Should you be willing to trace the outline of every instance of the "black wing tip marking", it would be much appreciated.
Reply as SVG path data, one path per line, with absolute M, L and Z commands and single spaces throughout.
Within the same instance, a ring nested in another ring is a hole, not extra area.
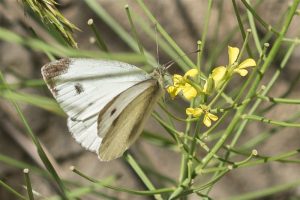
M 45 65 L 41 68 L 41 72 L 44 79 L 47 84 L 48 84 L 49 88 L 53 94 L 57 95 L 58 91 L 55 87 L 55 82 L 54 84 L 53 78 L 54 78 L 67 72 L 71 62 L 71 59 L 67 58 L 62 58 L 62 59 L 51 62 Z

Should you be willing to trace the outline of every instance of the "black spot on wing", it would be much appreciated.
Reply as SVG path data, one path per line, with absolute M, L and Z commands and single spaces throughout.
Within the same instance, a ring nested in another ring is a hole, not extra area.
M 116 112 L 116 108 L 115 108 L 111 111 L 110 116 L 111 116 Z
M 74 86 L 75 89 L 77 94 L 79 94 L 83 92 L 84 92 L 84 88 L 83 88 L 82 84 L 78 83 L 77 82 Z

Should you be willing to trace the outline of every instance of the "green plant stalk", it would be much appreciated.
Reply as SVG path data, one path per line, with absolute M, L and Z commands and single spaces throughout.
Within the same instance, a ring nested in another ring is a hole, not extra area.
M 170 36 L 163 28 L 155 18 L 146 6 L 142 0 L 136 0 L 136 1 L 145 13 L 152 23 L 156 25 L 159 32 L 172 47 L 177 53 L 180 56 L 182 56 L 182 60 L 186 63 L 186 69 L 190 69 L 195 67 L 195 64 L 190 60 L 176 43 Z
M 165 193 L 169 193 L 173 191 L 173 188 L 165 188 L 149 191 L 143 191 L 128 189 L 120 187 L 118 187 L 110 185 L 103 181 L 99 181 L 94 179 L 90 177 L 89 177 L 73 167 L 71 167 L 71 170 L 75 173 L 84 178 L 94 183 L 98 184 L 102 186 L 116 191 L 130 193 L 130 194 L 143 195 L 152 195 Z
M 196 61 L 199 73 L 199 77 L 201 73 L 201 56 L 202 56 L 200 52 L 202 48 L 201 45 L 202 47 L 202 43 L 199 39 L 197 42 L 197 52 L 198 50 L 197 55 L 197 63 Z
M 47 52 L 56 56 L 63 57 L 61 56 L 68 57 L 76 57 L 99 58 L 106 58 L 118 60 L 128 62 L 145 62 L 145 58 L 139 54 L 125 53 L 119 53 L 111 54 L 103 52 L 95 51 L 80 50 L 66 47 L 59 45 L 50 45 L 40 40 L 31 38 L 23 38 L 13 32 L 6 29 L 0 27 L 0 39 L 9 42 L 25 46 L 37 51 Z
M 235 164 L 233 166 L 235 169 L 238 168 L 255 166 L 259 164 L 264 164 L 270 162 L 275 162 L 273 161 L 280 162 L 285 162 L 289 161 L 288 158 L 291 157 L 298 155 L 300 150 L 298 149 L 296 150 L 295 150 L 287 152 L 277 155 L 271 157 L 258 155 L 255 161 L 251 161 L 246 163 L 243 163 L 239 165 Z M 228 169 L 228 167 L 227 166 L 224 166 L 220 167 L 213 167 L 205 169 L 202 170 L 201 173 L 204 174 L 223 171 Z M 238 153 L 236 150 L 235 153 Z M 230 150 L 233 151 L 233 149 Z M 293 159 L 292 162 L 294 162 Z
M 15 83 L 8 83 L 7 86 L 12 89 L 17 89 L 31 87 L 39 87 L 45 85 L 45 82 L 41 79 L 32 79 L 30 80 L 23 80 L 19 82 Z M 0 90 L 4 89 L 7 87 L 2 84 L 0 84 Z
M 97 29 L 96 30 L 95 24 L 94 24 L 92 19 L 89 19 L 88 22 L 88 24 L 91 28 L 96 38 L 97 45 L 99 48 L 101 50 L 105 52 L 108 52 L 108 48 L 103 39 L 101 35 Z
M 225 79 L 225 82 L 222 87 L 218 92 L 216 96 L 212 99 L 208 106 L 208 107 L 212 107 L 215 102 L 216 104 L 216 102 L 223 93 L 225 90 L 230 80 L 230 77 L 228 77 L 226 81 Z M 243 44 L 243 45 L 237 59 L 237 63 L 239 63 L 239 62 L 246 46 L 247 46 L 250 32 L 248 30 Z M 231 66 L 228 67 L 231 68 Z
M 45 110 L 51 111 L 52 112 L 56 114 L 61 116 L 65 116 L 64 112 L 62 110 L 54 100 L 47 97 L 40 96 L 36 95 L 23 93 L 19 93 L 11 91 L 2 91 L 4 92 L 0 92 L 0 96 L 6 99 L 15 101 L 22 102 L 32 105 L 36 106 Z
M 300 1 L 300 0 L 295 0 L 293 3 L 286 19 L 283 27 L 270 52 L 266 59 L 265 63 L 262 65 L 261 72 L 263 75 L 268 68 L 279 50 L 280 46 L 281 46 L 282 40 L 287 31 L 298 5 Z M 202 160 L 203 165 L 198 166 L 197 169 L 201 171 L 209 162 L 213 156 L 222 146 L 228 137 L 230 136 L 239 120 L 240 117 L 243 112 L 246 108 L 246 104 L 237 111 L 231 122 L 220 139 L 219 140 L 213 147 L 211 150 L 211 152 L 206 155 Z M 262 74 L 261 76 L 256 77 L 252 86 L 246 98 L 253 95 L 258 85 L 262 78 Z
M 261 46 L 259 37 L 257 31 L 254 20 L 252 13 L 247 9 L 247 13 L 249 22 L 252 32 L 252 33 L 256 47 L 256 50 L 257 48 L 259 54 L 263 53 L 262 52 L 262 48 Z M 249 0 L 246 1 L 249 3 Z
M 0 186 L 4 187 L 5 189 L 14 195 L 18 198 L 22 200 L 27 200 L 26 197 L 20 194 L 15 190 L 11 187 L 1 180 L 0 181 Z
M 92 10 L 116 33 L 128 46 L 136 52 L 139 52 L 139 49 L 135 40 L 113 19 L 106 11 L 97 1 L 93 0 L 84 0 L 84 1 L 91 9 Z M 156 60 L 155 59 L 152 55 L 145 51 L 145 54 L 147 58 L 148 64 L 150 64 L 152 66 L 156 66 L 157 64 Z
M 55 170 L 53 166 L 49 160 L 40 143 L 39 142 L 38 138 L 36 137 L 28 123 L 19 106 L 14 100 L 10 100 L 10 101 L 16 110 L 21 120 L 25 127 L 27 133 L 30 138 L 31 138 L 37 149 L 38 154 L 49 173 L 53 176 L 52 177 L 56 182 L 59 187 L 61 194 L 61 195 L 63 199 L 67 199 L 66 189 L 62 181 Z M 0 82 L 5 85 L 5 80 L 3 75 L 1 71 L 0 72 Z M 11 91 L 9 90 L 11 89 L 7 88 L 8 91 Z
M 271 97 L 262 95 L 257 95 L 257 97 L 261 99 L 272 103 L 287 104 L 300 104 L 300 99 L 296 99 L 282 98 Z
M 281 72 L 281 70 L 285 67 L 287 62 L 291 55 L 293 51 L 292 50 L 294 49 L 294 45 L 291 45 L 291 46 L 288 50 L 280 65 L 280 69 L 276 70 L 275 74 L 272 77 L 272 78 L 262 93 L 262 95 L 266 95 L 270 90 L 279 76 Z M 237 132 L 232 141 L 231 146 L 234 146 L 236 143 L 241 134 L 247 123 L 247 120 L 246 120 L 242 122 L 237 131 Z M 254 104 L 248 113 L 249 114 L 253 114 L 262 101 L 261 99 L 258 99 Z
M 257 72 L 258 68 L 255 68 L 257 69 L 253 72 L 251 74 L 245 83 L 244 83 L 234 101 L 233 102 L 232 106 L 229 107 L 228 106 L 229 110 L 231 107 L 234 108 L 238 108 L 243 105 L 247 105 L 254 97 L 255 96 L 252 96 L 249 98 L 244 99 L 244 101 L 238 104 L 237 102 L 238 102 L 242 95 L 245 90 L 251 82 Z M 203 134 L 203 138 L 204 137 L 210 132 L 214 130 L 225 118 L 229 112 L 228 113 L 226 107 L 224 110 L 225 112 L 215 125 L 213 127 Z M 257 66 L 259 66 L 263 59 L 266 52 L 267 46 L 268 45 L 264 45 L 264 48 L 262 53 L 257 63 Z M 248 42 L 249 34 L 251 32 L 247 32 L 247 33 L 244 44 L 242 49 L 245 49 L 246 43 L 247 40 Z M 206 194 L 208 194 L 212 188 L 212 187 L 207 189 Z M 221 163 L 220 162 L 219 167 L 220 167 L 224 166 L 225 162 Z M 225 157 L 225 160 L 228 159 L 229 155 L 229 151 Z M 220 172 L 216 172 L 213 177 L 218 176 L 218 173 Z M 241 58 L 241 54 L 240 53 L 239 58 Z
M 29 168 L 28 170 L 27 168 L 23 170 L 25 180 L 26 186 L 27 191 L 29 200 L 34 200 L 34 196 L 33 195 L 31 183 L 29 175 Z
M 129 164 L 135 172 L 143 182 L 150 191 L 155 190 L 156 190 L 155 186 L 153 184 L 143 171 L 139 165 L 132 156 L 128 153 L 127 152 L 124 156 L 124 158 Z M 158 200 L 162 200 L 162 196 L 160 194 L 156 194 L 155 196 L 154 194 L 154 198 Z
M 244 120 L 241 124 L 242 124 L 239 128 L 232 141 L 231 142 L 230 146 L 233 147 L 236 143 L 241 134 L 244 127 L 245 127 L 246 123 Z M 275 75 L 269 83 L 268 86 L 263 92 L 265 94 L 269 91 L 271 86 L 272 86 L 279 75 L 281 70 L 279 70 L 275 73 L 279 73 Z M 290 48 L 287 53 L 281 64 L 282 69 L 285 65 L 292 52 L 292 49 L 294 48 Z M 244 84 L 242 88 L 246 88 L 247 86 L 253 78 L 251 77 L 255 74 L 253 72 L 245 84 Z M 261 101 L 259 98 L 256 102 L 257 104 L 255 104 L 252 108 L 253 113 L 255 110 Z M 265 47 L 259 60 L 258 64 L 261 62 L 264 55 L 266 51 L 266 49 Z M 241 97 L 243 89 L 241 91 L 236 98 L 237 101 L 240 97 Z M 230 152 L 229 152 L 225 155 L 225 159 L 228 159 L 229 155 L 230 157 Z M 222 162 L 219 166 L 219 167 L 223 166 Z M 216 175 L 219 173 L 217 172 L 215 175 Z M 252 113 L 251 111 L 249 112 Z M 266 45 L 264 46 L 266 47 Z
M 257 199 L 261 199 L 264 197 L 266 197 L 276 193 L 282 192 L 292 188 L 294 188 L 300 185 L 300 181 L 299 180 L 294 182 L 282 184 L 256 191 L 252 191 L 251 193 L 242 194 L 244 195 L 230 197 L 231 200 L 244 200 Z
M 300 70 L 296 76 L 296 78 L 292 80 L 288 88 L 284 93 L 284 94 L 281 95 L 280 98 L 285 99 L 285 97 L 287 97 L 293 90 L 294 92 L 295 87 L 296 87 L 298 82 L 300 79 Z M 258 112 L 261 113 L 259 114 L 265 113 L 272 109 L 275 105 L 276 107 L 276 104 L 272 104 L 268 106 L 269 107 L 264 108 Z
M 32 166 L 31 165 L 12 158 L 3 154 L 0 154 L 0 162 L 7 164 L 7 165 L 21 169 L 28 168 L 38 173 L 42 173 L 44 171 L 39 168 Z
M 300 127 L 300 123 L 290 123 L 282 121 L 277 121 L 265 118 L 261 116 L 253 115 L 241 115 L 242 119 L 246 119 L 251 120 L 259 121 L 274 125 L 282 126 L 287 127 L 298 127 L 298 128 Z
M 125 8 L 128 18 L 128 19 L 130 23 L 131 28 L 131 32 L 132 32 L 137 43 L 139 48 L 139 50 L 141 54 L 141 55 L 145 56 L 143 46 L 140 40 L 139 39 L 137 32 L 132 19 L 129 7 L 130 6 L 126 5 Z
M 247 0 L 241 0 L 243 4 L 244 4 L 248 11 L 252 12 L 251 13 L 256 19 L 266 30 L 270 30 L 275 34 L 278 36 L 282 34 L 280 33 L 276 30 L 270 25 L 263 20 L 260 16 L 256 14 L 255 10 L 245 1 Z
M 104 192 L 97 192 L 97 190 L 104 188 L 102 185 L 95 183 L 90 184 L 92 185 L 84 186 L 80 186 L 80 188 L 71 190 L 72 191 L 68 192 L 68 196 L 73 199 L 80 199 L 79 197 L 92 193 L 98 196 L 98 198 L 102 197 L 104 197 L 100 199 L 103 199 L 118 200 L 118 198 L 108 195 Z M 101 181 L 109 184 L 109 183 L 114 181 L 115 177 L 109 177 L 104 180 Z M 47 200 L 61 200 L 61 198 L 55 195 L 56 196 L 48 197 L 47 196 Z
M 268 138 L 272 136 L 272 135 L 276 133 L 283 128 L 286 128 L 284 127 L 272 127 L 270 130 L 260 133 L 255 137 L 249 140 L 244 144 L 242 146 L 243 149 L 248 149 L 252 148 L 257 145 L 260 144 Z M 298 112 L 287 120 L 287 122 L 294 122 L 294 121 L 299 119 L 300 115 L 300 112 Z
M 232 0 L 232 2 L 235 14 L 237 18 L 238 23 L 242 36 L 245 42 L 246 36 L 246 34 L 244 29 L 242 20 L 238 11 L 237 5 L 236 4 L 236 0 Z M 251 50 L 248 44 L 247 44 L 246 48 L 249 56 L 252 57 L 253 57 L 252 51 Z
M 204 51 L 207 35 L 208 29 L 208 28 L 210 20 L 212 6 L 212 2 L 214 1 L 210 0 L 208 2 L 208 4 L 205 16 L 204 18 L 205 18 L 204 28 L 202 32 L 201 41 L 201 46 L 197 62 L 197 65 L 200 73 L 201 70 L 201 67 L 202 59 Z

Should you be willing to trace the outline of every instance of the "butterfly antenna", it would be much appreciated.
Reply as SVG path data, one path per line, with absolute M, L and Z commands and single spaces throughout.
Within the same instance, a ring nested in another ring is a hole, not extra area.
M 190 52 L 188 52 L 188 53 L 181 56 L 179 56 L 173 60 L 170 60 L 164 64 L 164 70 L 166 70 L 176 63 L 177 60 L 185 56 L 187 56 L 194 53 L 196 53 L 202 51 L 198 49 L 198 50 Z

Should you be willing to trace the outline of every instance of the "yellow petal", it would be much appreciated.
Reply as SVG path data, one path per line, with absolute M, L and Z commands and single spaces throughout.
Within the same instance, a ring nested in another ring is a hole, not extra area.
M 187 82 L 183 88 L 182 86 L 182 92 L 185 98 L 189 100 L 190 100 L 195 97 L 196 97 L 197 93 L 196 89 L 189 84 Z
M 208 127 L 212 126 L 211 125 L 211 121 L 207 114 L 205 114 L 203 121 L 204 125 Z
M 222 66 L 218 66 L 220 67 L 216 67 L 212 72 L 212 78 L 214 79 L 215 83 L 215 85 L 218 85 L 219 81 L 223 79 L 226 73 L 226 67 Z
M 174 99 L 180 91 L 180 89 L 176 87 L 172 86 L 169 86 L 167 89 L 167 91 L 170 95 L 172 99 Z
M 239 54 L 239 49 L 236 47 L 234 47 L 228 46 L 228 52 L 229 60 L 229 64 L 231 65 L 235 62 L 236 62 L 237 59 Z
M 173 76 L 173 83 L 175 87 L 177 87 L 182 83 L 183 79 L 183 77 L 181 75 L 175 74 Z
M 198 117 L 203 113 L 202 109 L 198 108 L 187 108 L 186 111 L 187 116 L 188 115 L 192 115 L 194 117 Z
M 248 73 L 249 72 L 245 69 L 241 69 L 237 68 L 238 69 L 234 69 L 234 72 L 238 73 L 242 76 L 246 76 Z
M 244 68 L 252 67 L 256 66 L 256 64 L 255 60 L 254 60 L 250 58 L 247 59 L 243 61 L 243 62 L 239 64 L 237 68 L 243 69 Z
M 191 77 L 192 78 L 196 76 L 197 74 L 198 76 L 198 70 L 196 69 L 192 69 L 188 71 L 187 71 L 184 76 L 184 78 Z
M 189 115 L 193 115 L 194 113 L 194 108 L 186 108 L 186 114 Z
M 218 120 L 218 117 L 215 115 L 211 113 L 207 112 L 207 114 L 206 114 L 210 119 L 214 121 Z

